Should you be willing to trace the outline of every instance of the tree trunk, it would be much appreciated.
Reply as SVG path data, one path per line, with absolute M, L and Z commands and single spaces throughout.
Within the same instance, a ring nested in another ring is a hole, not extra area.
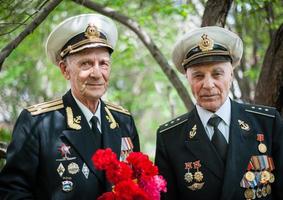
M 257 84 L 255 96 L 255 102 L 261 104 L 272 106 L 276 107 L 279 112 L 283 114 L 283 69 L 283 24 L 281 25 L 272 38 L 269 46 L 266 52 L 260 76 Z
M 223 27 L 225 26 L 226 22 L 226 18 L 229 10 L 233 1 L 234 0 L 208 0 L 205 6 L 205 8 L 204 12 L 201 26 L 208 26 L 217 25 Z

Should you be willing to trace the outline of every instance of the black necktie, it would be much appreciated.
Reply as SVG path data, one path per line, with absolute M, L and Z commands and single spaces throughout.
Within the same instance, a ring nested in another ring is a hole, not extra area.
M 220 124 L 221 118 L 217 116 L 209 119 L 208 124 L 214 128 L 214 134 L 213 134 L 211 142 L 212 142 L 216 149 L 219 154 L 224 162 L 225 162 L 226 158 L 227 146 L 227 142 L 224 136 L 218 128 L 219 122 Z
M 98 120 L 99 119 L 95 116 L 93 116 L 90 121 L 92 125 L 92 130 L 94 134 L 95 142 L 97 148 L 101 148 L 102 144 L 102 138 L 101 133 L 98 128 L 97 126 Z

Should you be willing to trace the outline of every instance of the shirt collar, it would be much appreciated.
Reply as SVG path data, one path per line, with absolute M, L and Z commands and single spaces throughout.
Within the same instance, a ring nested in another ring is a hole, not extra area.
M 227 98 L 222 106 L 214 113 L 207 110 L 201 107 L 197 104 L 196 107 L 198 113 L 201 121 L 205 128 L 207 125 L 207 123 L 210 118 L 214 115 L 216 115 L 220 117 L 225 123 L 225 124 L 229 126 L 230 125 L 231 115 L 231 105 L 230 98 L 227 97 Z
M 90 124 L 90 121 L 93 116 L 96 116 L 98 119 L 99 126 L 101 126 L 101 102 L 99 98 L 99 100 L 97 108 L 94 114 L 93 114 L 91 110 L 89 109 L 82 103 L 72 94 L 72 95 L 74 98 L 79 108 L 80 108 L 88 123 Z

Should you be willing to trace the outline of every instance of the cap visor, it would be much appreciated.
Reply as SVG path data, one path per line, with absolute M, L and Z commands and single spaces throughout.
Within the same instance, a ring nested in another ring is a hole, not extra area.
M 69 54 L 71 54 L 81 51 L 85 49 L 92 48 L 98 48 L 105 47 L 109 49 L 110 53 L 114 52 L 113 51 L 113 48 L 109 45 L 102 43 L 89 43 L 91 44 L 87 44 L 79 47 L 75 49 L 70 51 Z
M 204 56 L 193 60 L 185 65 L 184 68 L 188 68 L 193 66 L 196 65 L 207 63 L 216 62 L 232 62 L 232 58 L 231 60 L 230 56 L 224 55 L 206 55 L 208 56 Z

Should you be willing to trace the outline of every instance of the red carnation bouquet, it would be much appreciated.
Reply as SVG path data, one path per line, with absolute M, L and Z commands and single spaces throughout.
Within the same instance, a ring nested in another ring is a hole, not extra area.
M 101 149 L 96 151 L 92 158 L 93 163 L 95 167 L 99 170 L 105 170 L 106 178 L 113 184 L 113 188 L 111 192 L 107 192 L 100 196 L 97 200 L 160 200 L 160 192 L 166 192 L 166 182 L 162 176 L 158 174 L 158 168 L 149 160 L 148 156 L 140 152 L 134 152 L 130 153 L 125 162 L 119 161 L 115 153 L 109 148 L 103 150 Z

